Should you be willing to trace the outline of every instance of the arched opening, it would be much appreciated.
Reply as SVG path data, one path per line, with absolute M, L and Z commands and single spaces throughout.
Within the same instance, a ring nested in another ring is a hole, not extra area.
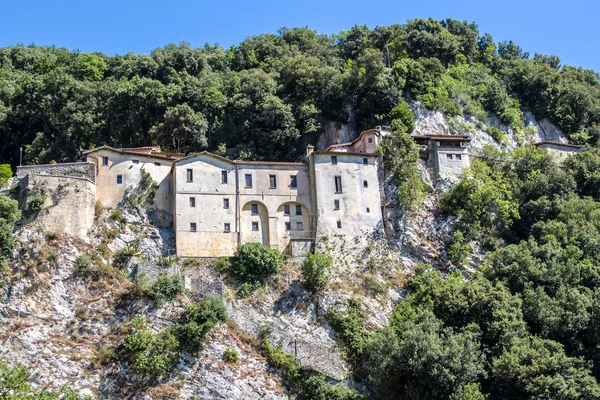
M 250 201 L 243 206 L 241 213 L 241 221 L 242 243 L 258 242 L 268 246 L 270 245 L 269 234 L 269 217 L 267 208 L 263 203 L 256 201 Z

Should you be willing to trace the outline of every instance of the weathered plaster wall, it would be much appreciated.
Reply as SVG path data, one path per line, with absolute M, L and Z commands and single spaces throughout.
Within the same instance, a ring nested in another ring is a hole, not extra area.
M 48 175 L 37 175 L 29 174 L 27 188 L 27 193 L 25 203 L 28 203 L 32 195 L 40 193 L 46 197 L 43 210 L 39 212 L 34 221 L 47 232 L 52 232 L 60 234 L 66 234 L 84 239 L 87 237 L 87 233 L 94 223 L 94 208 L 96 187 L 94 183 L 85 178 L 52 176 Z
M 236 182 L 235 167 L 232 163 L 206 155 L 199 155 L 192 158 L 183 160 L 176 164 L 173 175 L 175 191 L 174 213 L 177 251 L 179 256 L 188 257 L 205 257 L 232 256 L 237 247 L 236 220 Z M 187 180 L 187 169 L 192 169 L 192 182 Z M 222 171 L 227 171 L 227 183 L 222 183 Z M 190 223 L 196 223 L 197 232 L 190 232 Z M 231 232 L 225 232 L 224 223 L 229 223 Z M 190 202 L 191 197 L 195 197 L 195 207 L 191 207 Z M 224 207 L 224 199 L 229 200 L 229 208 Z
M 565 146 L 561 146 L 560 144 L 545 143 L 538 146 L 538 150 L 547 152 L 551 155 L 561 161 L 568 157 L 573 155 L 579 152 L 581 148 Z
M 431 144 L 431 152 L 433 155 L 433 162 L 435 170 L 436 183 L 442 189 L 458 181 L 462 175 L 463 169 L 470 166 L 470 161 L 468 148 L 464 147 L 452 147 L 438 146 L 434 143 Z
M 380 190 L 378 171 L 378 159 L 372 155 L 351 155 L 342 153 L 328 154 L 313 153 L 314 167 L 315 202 L 314 207 L 316 215 L 317 225 L 316 239 L 317 243 L 336 237 L 343 236 L 349 241 L 365 242 L 383 230 Z M 342 192 L 336 192 L 335 176 L 340 176 L 342 180 Z M 337 155 L 337 164 L 332 164 L 331 155 Z M 339 209 L 334 208 L 335 200 L 339 200 Z M 368 165 L 363 164 L 363 157 L 368 159 Z M 338 229 L 338 220 L 342 225 Z M 363 186 L 366 180 L 367 187 Z
M 106 149 L 102 149 L 87 156 L 87 161 L 95 164 L 97 169 L 96 181 L 97 189 L 97 199 L 106 207 L 115 208 L 125 197 L 131 191 L 135 189 L 140 181 L 142 167 L 159 185 L 154 197 L 154 207 L 161 212 L 170 215 L 172 211 L 171 202 L 171 187 L 170 170 L 174 160 L 158 157 L 154 157 L 141 154 L 137 155 L 123 154 Z M 102 165 L 102 157 L 108 157 L 108 165 Z M 122 175 L 123 179 L 121 184 L 117 183 L 117 175 Z M 166 218 L 165 224 L 170 225 L 170 218 Z
M 16 178 L 20 179 L 24 177 L 28 174 L 63 176 L 67 176 L 84 177 L 94 182 L 96 173 L 95 164 L 86 162 L 81 162 L 77 163 L 46 164 L 38 165 L 17 166 Z

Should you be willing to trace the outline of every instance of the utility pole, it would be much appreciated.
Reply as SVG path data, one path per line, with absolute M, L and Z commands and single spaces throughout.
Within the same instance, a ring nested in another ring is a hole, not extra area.
M 20 164 L 18 165 L 22 166 L 23 164 L 22 165 L 23 153 L 23 148 L 24 147 L 20 146 Z

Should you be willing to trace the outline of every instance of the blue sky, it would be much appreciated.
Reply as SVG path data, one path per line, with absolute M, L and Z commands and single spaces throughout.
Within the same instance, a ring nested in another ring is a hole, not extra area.
M 131 0 L 80 1 L 66 0 L 0 0 L 0 46 L 21 44 L 54 45 L 84 52 L 100 51 L 108 54 L 145 53 L 169 43 L 189 42 L 193 46 L 218 43 L 225 47 L 238 43 L 246 37 L 260 33 L 275 32 L 279 27 L 307 26 L 324 33 L 334 33 L 357 24 L 372 26 L 402 23 L 417 17 L 442 19 L 447 17 L 477 22 L 481 32 L 490 32 L 496 41 L 511 39 L 531 53 L 556 54 L 566 64 L 581 66 L 600 71 L 600 34 L 596 20 L 600 14 L 600 2 L 589 0 L 555 1 L 507 0 L 499 1 L 405 0 L 387 1 L 383 0 L 307 1 L 251 1 Z

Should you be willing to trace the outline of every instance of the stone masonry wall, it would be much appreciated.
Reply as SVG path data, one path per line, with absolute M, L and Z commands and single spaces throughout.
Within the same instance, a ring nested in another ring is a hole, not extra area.
M 95 184 L 85 178 L 44 175 L 35 175 L 29 174 L 25 200 L 22 208 L 27 209 L 32 195 L 41 194 L 46 198 L 42 210 L 38 212 L 34 223 L 45 231 L 60 234 L 66 234 L 84 239 L 87 237 L 88 230 L 92 227 L 94 220 Z
M 21 166 L 17 167 L 17 178 L 22 178 L 29 174 L 41 175 L 64 176 L 68 176 L 83 177 L 90 180 L 91 182 L 95 182 L 95 164 L 86 162 L 79 162 L 77 163 L 45 164 L 39 165 Z

